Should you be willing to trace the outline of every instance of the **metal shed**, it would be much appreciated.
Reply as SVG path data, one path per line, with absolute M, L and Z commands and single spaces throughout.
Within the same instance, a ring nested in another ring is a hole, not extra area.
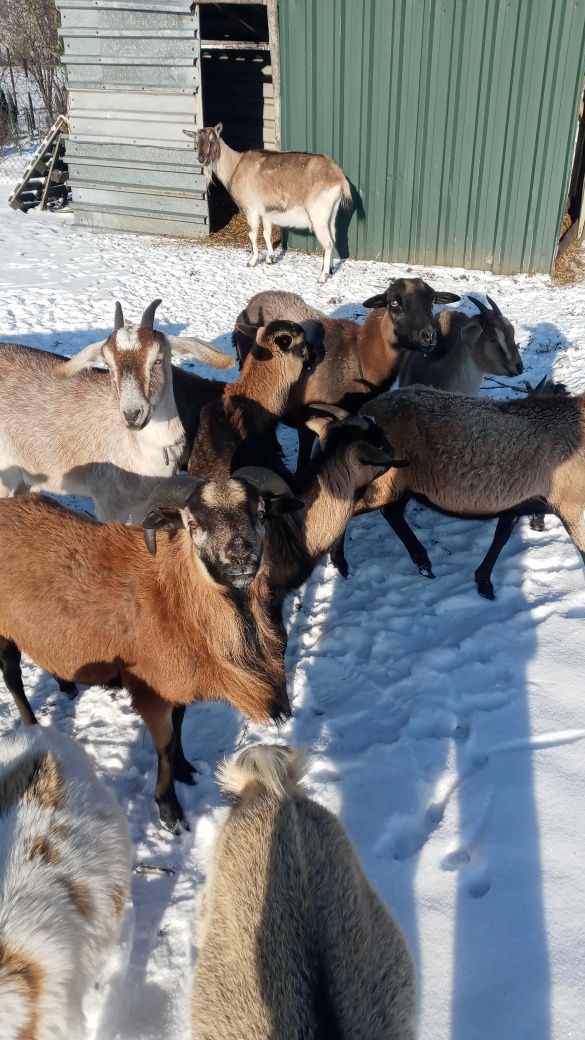
M 76 223 L 97 228 L 189 236 L 208 233 L 213 209 L 207 196 L 205 179 L 190 143 L 181 129 L 222 120 L 234 147 L 276 147 L 279 141 L 279 125 L 273 99 L 271 46 L 269 42 L 265 0 L 246 7 L 245 25 L 239 15 L 240 3 L 192 3 L 188 0 L 56 0 L 60 15 L 69 98 L 67 155 Z M 214 205 L 220 209 L 227 204 L 220 191 Z
M 329 152 L 342 166 L 361 197 L 360 210 L 348 228 L 349 255 L 364 258 L 453 265 L 502 272 L 549 271 L 554 260 L 571 175 L 585 68 L 585 0 L 280 0 L 283 148 Z

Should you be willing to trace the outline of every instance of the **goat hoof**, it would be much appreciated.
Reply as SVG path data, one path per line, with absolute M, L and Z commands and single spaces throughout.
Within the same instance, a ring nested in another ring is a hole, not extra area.
M 176 781 L 191 786 L 195 786 L 197 782 L 196 777 L 197 770 L 188 763 L 186 763 L 179 767 L 174 767 L 174 777 Z
M 495 593 L 491 580 L 484 580 L 476 578 L 477 590 L 480 596 L 491 601 L 495 601 Z
M 177 800 L 176 804 L 171 804 L 164 802 L 159 803 L 160 821 L 163 828 L 176 835 L 180 835 L 184 831 L 190 832 L 190 828 L 185 818 L 179 803 Z
M 257 260 L 253 257 L 247 262 L 247 266 L 252 268 L 256 266 Z
M 271 254 L 266 256 L 266 263 L 268 264 L 272 264 L 276 261 L 274 255 Z
M 544 515 L 536 515 L 531 518 L 530 523 L 530 527 L 533 531 L 540 532 L 544 532 L 545 528 Z
M 427 562 L 418 563 L 417 565 L 420 574 L 430 579 L 435 579 L 436 577 L 433 572 L 431 563 L 427 561 Z
M 326 281 L 328 276 L 325 272 L 322 272 L 318 278 L 318 283 L 323 285 Z

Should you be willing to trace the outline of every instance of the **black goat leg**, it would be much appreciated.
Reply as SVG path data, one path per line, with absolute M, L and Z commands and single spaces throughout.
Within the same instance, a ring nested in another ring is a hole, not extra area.
M 381 513 L 405 547 L 410 556 L 412 561 L 418 569 L 420 573 L 429 578 L 435 578 L 430 559 L 424 546 L 419 540 L 405 518 L 404 512 L 408 499 L 405 495 L 403 498 L 381 509 Z
M 21 654 L 14 641 L 0 638 L 0 666 L 7 689 L 11 694 L 22 720 L 25 725 L 36 725 L 38 721 L 32 709 L 24 690 L 20 665 Z
M 347 578 L 349 573 L 349 567 L 346 559 L 344 549 L 345 531 L 338 539 L 332 547 L 330 553 L 330 559 L 332 563 L 336 568 L 342 577 Z
M 172 722 L 174 737 L 173 772 L 176 780 L 185 784 L 192 786 L 196 783 L 194 774 L 198 771 L 187 759 L 184 754 L 182 743 L 182 726 L 184 717 L 186 710 L 186 706 L 180 706 L 172 709 Z
M 503 548 L 507 543 L 520 516 L 512 514 L 504 514 L 499 517 L 492 542 L 483 560 L 475 572 L 475 579 L 478 591 L 481 596 L 490 600 L 495 600 L 495 595 L 491 579 L 493 568 Z

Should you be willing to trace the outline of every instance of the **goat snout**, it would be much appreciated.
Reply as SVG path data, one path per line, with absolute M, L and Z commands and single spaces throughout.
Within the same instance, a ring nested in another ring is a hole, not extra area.
M 522 360 L 519 359 L 518 361 L 508 366 L 509 368 L 508 374 L 511 376 L 514 376 L 522 374 L 524 370 L 524 366 Z
M 233 584 L 240 588 L 250 583 L 256 575 L 259 564 L 259 557 L 253 546 L 243 538 L 239 537 L 234 539 L 225 554 L 226 562 L 231 575 Z
M 421 329 L 419 333 L 419 342 L 423 349 L 430 349 L 436 345 L 437 339 L 437 331 L 433 324 L 428 324 Z
M 150 416 L 150 408 L 143 406 L 141 407 L 128 409 L 123 411 L 124 420 L 128 428 L 135 430 L 142 430 L 147 423 Z

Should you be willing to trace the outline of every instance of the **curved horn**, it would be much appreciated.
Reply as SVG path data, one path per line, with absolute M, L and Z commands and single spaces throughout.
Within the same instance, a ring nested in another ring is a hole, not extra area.
M 184 508 L 191 497 L 198 487 L 206 482 L 205 478 L 184 474 L 178 474 L 172 477 L 164 479 L 157 484 L 146 503 L 146 514 L 158 509 Z
M 123 328 L 125 323 L 122 309 L 121 305 L 118 300 L 115 305 L 114 331 L 118 331 L 118 330 Z
M 492 309 L 493 315 L 495 317 L 502 317 L 501 311 L 495 301 L 486 294 L 486 298 L 489 304 Z
M 274 495 L 280 495 L 284 494 L 293 496 L 293 492 L 284 479 L 273 471 L 266 467 L 254 466 L 246 466 L 238 469 L 231 474 L 231 479 L 237 479 L 249 483 L 262 493 L 270 493 Z
M 468 299 L 473 303 L 481 314 L 483 316 L 487 318 L 491 318 L 492 314 L 490 310 L 484 303 L 474 296 L 468 295 Z
M 143 314 L 140 322 L 140 326 L 150 329 L 153 329 L 155 314 L 157 308 L 162 303 L 162 299 L 156 299 L 147 307 Z
M 349 418 L 352 413 L 338 405 L 330 404 L 326 402 L 311 402 L 308 407 L 312 410 L 328 415 L 341 422 Z

